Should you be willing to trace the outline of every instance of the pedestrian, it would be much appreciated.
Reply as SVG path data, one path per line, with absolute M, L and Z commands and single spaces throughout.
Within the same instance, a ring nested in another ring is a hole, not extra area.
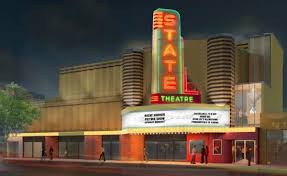
M 232 146 L 232 163 L 235 163 L 235 154 L 236 152 L 234 144 Z
M 241 147 L 241 157 L 242 161 L 244 158 L 244 154 L 245 152 L 244 147 Z
M 208 160 L 209 150 L 208 146 L 206 144 L 205 155 L 205 164 L 208 164 Z
M 53 160 L 53 150 L 54 152 L 52 145 L 49 150 L 50 160 Z
M 67 158 L 68 154 L 67 148 L 66 150 L 65 148 L 64 157 L 65 158 Z
M 246 153 L 246 158 L 248 161 L 248 166 L 251 166 L 252 150 L 252 148 L 248 148 L 248 151 Z
M 42 151 L 41 154 L 42 152 L 41 159 L 42 160 L 44 160 L 46 156 L 46 152 L 44 147 L 42 147 Z
M 144 160 L 147 161 L 148 161 L 148 154 L 145 147 L 144 148 Z
M 201 152 L 201 162 L 202 164 L 206 161 L 204 161 L 205 157 L 205 147 L 206 146 L 202 145 Z
M 103 159 L 105 162 L 105 152 L 104 147 L 100 148 L 102 149 L 99 159 L 99 160 Z
M 196 145 L 194 145 L 191 151 L 191 155 L 192 159 L 191 160 L 191 164 L 196 164 L 195 160 L 196 158 Z

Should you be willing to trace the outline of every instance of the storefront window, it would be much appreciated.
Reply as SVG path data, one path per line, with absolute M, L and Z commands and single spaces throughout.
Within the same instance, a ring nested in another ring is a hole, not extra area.
M 105 159 L 108 160 L 119 160 L 119 136 L 114 136 L 110 135 L 112 136 L 104 136 L 102 137 L 103 145 L 105 152 Z
M 145 146 L 147 154 L 147 159 L 150 160 L 185 160 L 186 158 L 186 136 L 184 135 L 149 135 L 145 136 Z
M 41 157 L 41 153 L 43 148 L 45 144 L 45 140 L 44 137 L 24 137 L 23 140 L 23 147 L 24 147 L 23 151 L 24 151 L 23 155 L 24 157 L 33 158 L 39 158 Z
M 174 159 L 177 160 L 182 160 L 183 156 L 187 155 L 186 154 L 186 141 L 175 141 L 174 144 L 174 152 L 175 154 Z
M 270 164 L 283 164 L 287 163 L 287 130 L 268 130 L 267 135 L 267 151 L 268 161 L 272 163 Z
M 7 144 L 7 153 L 8 157 L 19 157 L 19 142 L 11 141 L 10 140 Z M 0 150 L 0 153 L 4 153 L 5 150 L 2 151 Z M 0 144 L 0 148 L 1 148 L 1 142 Z
M 173 142 L 163 141 L 160 142 L 160 140 L 157 145 L 158 145 L 158 158 L 160 158 L 164 160 L 173 159 Z
M 157 158 L 157 142 L 153 141 L 146 141 L 145 144 L 146 152 L 148 156 L 146 157 L 150 160 L 156 160 Z
M 59 142 L 59 157 L 62 158 L 66 158 L 67 156 L 67 143 L 65 142 Z
M 33 142 L 33 157 L 38 158 L 40 158 L 42 155 L 42 142 Z
M 84 154 L 84 147 L 83 149 L 84 143 L 84 137 L 82 136 L 65 136 L 63 137 L 59 137 L 59 157 L 67 158 L 71 158 L 75 159 L 84 158 L 83 152 Z
M 119 160 L 120 159 L 119 156 L 119 141 L 112 141 L 111 143 L 112 149 L 111 158 L 114 160 Z
M 32 144 L 34 143 L 30 142 L 24 142 L 24 157 L 31 158 L 33 157 L 32 153 L 33 155 L 32 150 Z

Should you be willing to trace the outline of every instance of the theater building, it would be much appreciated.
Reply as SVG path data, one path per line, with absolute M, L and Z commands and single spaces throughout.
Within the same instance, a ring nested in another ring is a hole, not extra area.
M 117 59 L 90 64 L 67 67 L 59 69 L 59 96 L 46 101 L 41 108 L 41 117 L 22 133 L 11 134 L 8 145 L 8 150 L 16 152 L 19 157 L 40 157 L 42 148 L 48 149 L 53 146 L 55 157 L 62 158 L 95 159 L 99 158 L 101 147 L 104 147 L 107 160 L 144 160 L 144 149 L 149 160 L 190 161 L 191 148 L 195 146 L 198 153 L 196 160 L 200 161 L 200 149 L 204 145 L 209 147 L 209 162 L 217 163 L 246 162 L 246 152 L 249 147 L 252 151 L 252 163 L 265 163 L 269 162 L 280 163 L 285 162 L 284 158 L 273 157 L 275 151 L 267 146 L 272 146 L 282 153 L 287 153 L 286 115 L 283 111 L 283 81 L 282 77 L 283 63 L 283 51 L 274 34 L 265 34 L 250 37 L 246 40 L 236 44 L 232 35 L 226 34 L 213 35 L 202 39 L 184 40 L 181 34 L 180 14 L 174 10 L 164 9 L 156 9 L 153 15 L 153 24 L 152 47 L 148 47 L 141 50 L 127 50 Z

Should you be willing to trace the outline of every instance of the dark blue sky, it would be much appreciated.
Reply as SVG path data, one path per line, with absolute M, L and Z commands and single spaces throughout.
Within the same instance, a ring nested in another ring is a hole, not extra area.
M 182 23 L 182 34 L 185 39 L 197 38 L 215 33 L 233 33 L 237 39 L 249 34 L 267 32 L 274 32 L 281 43 L 285 51 L 287 51 L 287 24 L 286 20 L 287 14 L 287 1 L 271 0 L 195 0 L 178 1 L 166 0 L 119 0 L 68 0 L 64 1 L 58 0 L 41 1 L 17 0 L 0 1 L 0 82 L 15 81 L 30 90 L 52 97 L 57 96 L 58 79 L 57 74 L 59 68 L 65 66 L 88 63 L 115 58 L 120 55 L 123 49 L 133 47 L 151 46 L 152 24 L 152 11 L 159 7 L 176 9 L 180 12 Z

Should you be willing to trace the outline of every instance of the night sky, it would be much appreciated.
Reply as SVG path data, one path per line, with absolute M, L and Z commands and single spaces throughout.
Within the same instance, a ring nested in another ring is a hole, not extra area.
M 266 32 L 273 32 L 281 43 L 285 51 L 287 51 L 287 1 L 272 0 L 268 1 L 258 0 L 191 0 L 184 1 L 180 0 L 129 0 L 79 0 L 53 1 L 37 0 L 33 1 L 25 0 L 9 0 L 0 2 L 0 83 L 15 81 L 29 90 L 42 94 L 49 98 L 57 96 L 58 79 L 57 77 L 58 69 L 64 66 L 91 63 L 101 60 L 116 59 L 125 48 L 140 48 L 146 46 L 151 46 L 152 28 L 152 12 L 159 7 L 175 9 L 181 14 L 182 26 L 182 36 L 186 39 L 200 38 L 215 33 L 233 33 L 238 41 L 247 35 Z

